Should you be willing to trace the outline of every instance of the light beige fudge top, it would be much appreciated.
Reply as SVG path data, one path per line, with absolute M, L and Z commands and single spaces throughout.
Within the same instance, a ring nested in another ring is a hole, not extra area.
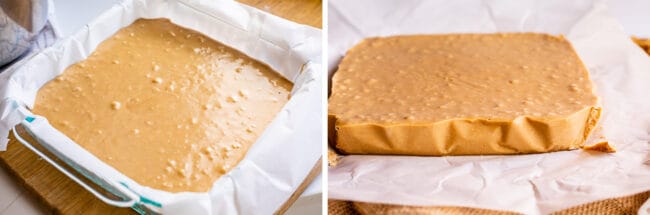
M 587 71 L 569 43 L 564 38 L 541 34 L 523 33 L 519 34 L 469 34 L 425 36 L 402 36 L 367 39 L 350 50 L 334 75 L 332 92 L 329 102 L 329 112 L 343 122 L 356 123 L 370 122 L 399 123 L 429 122 L 455 118 L 511 119 L 523 115 L 553 117 L 564 116 L 596 104 L 598 99 L 592 92 L 592 87 Z
M 288 100 L 292 84 L 264 65 L 240 53 L 197 32 L 177 26 L 165 19 L 139 19 L 100 44 L 88 58 L 67 68 L 63 74 L 43 87 L 38 93 L 34 112 L 47 118 L 52 125 L 99 158 L 142 185 L 173 192 L 190 191 L 203 192 L 209 190 L 218 178 L 233 168 L 244 156 L 250 147 Z
M 594 94 L 588 72 L 568 41 L 561 37 L 532 33 L 511 33 L 507 34 L 463 34 L 399 36 L 366 39 L 349 50 L 334 75 L 329 105 L 330 138 L 335 139 L 335 147 L 344 153 L 361 154 L 453 155 L 462 154 L 506 154 L 529 153 L 571 149 L 580 146 L 599 118 L 598 98 Z

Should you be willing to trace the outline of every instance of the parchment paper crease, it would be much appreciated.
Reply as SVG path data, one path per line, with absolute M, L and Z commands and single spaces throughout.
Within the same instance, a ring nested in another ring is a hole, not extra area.
M 101 15 L 75 34 L 34 56 L 14 70 L 0 73 L 0 143 L 6 143 L 7 132 L 22 118 L 16 119 L 15 103 L 33 106 L 36 93 L 41 86 L 64 71 L 66 67 L 89 56 L 98 44 L 121 28 L 130 24 L 138 18 L 168 18 L 176 24 L 193 29 L 234 48 L 270 66 L 294 84 L 291 99 L 255 143 L 241 162 L 230 172 L 214 183 L 213 189 L 205 193 L 171 193 L 142 186 L 99 160 L 56 130 L 52 131 L 45 126 L 36 128 L 36 136 L 42 138 L 73 160 L 107 180 L 124 184 L 141 196 L 162 204 L 162 209 L 148 204 L 153 210 L 171 214 L 270 214 L 279 208 L 302 182 L 321 155 L 321 123 L 314 123 L 321 121 L 321 31 L 291 22 L 247 6 L 229 0 L 124 0 Z
M 341 58 L 350 47 L 366 37 L 411 34 L 515 32 L 541 32 L 565 35 L 587 66 L 604 109 L 601 121 L 602 132 L 619 151 L 612 154 L 579 150 L 518 156 L 468 156 L 446 157 L 370 156 L 344 156 L 336 167 L 329 169 L 329 198 L 345 200 L 407 205 L 446 206 L 463 206 L 519 212 L 529 214 L 544 214 L 593 201 L 650 190 L 650 100 L 647 96 L 650 91 L 650 60 L 623 32 L 619 23 L 609 15 L 603 1 L 591 0 L 565 1 L 561 0 L 539 1 L 528 0 L 518 1 L 483 0 L 433 1 L 375 1 L 365 0 L 355 1 L 331 0 L 329 4 L 329 66 L 331 75 Z

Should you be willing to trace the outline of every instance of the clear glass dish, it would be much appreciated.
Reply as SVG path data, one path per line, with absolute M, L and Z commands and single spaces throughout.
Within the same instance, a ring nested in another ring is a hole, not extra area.
M 22 117 L 22 121 L 12 129 L 13 135 L 19 142 L 42 158 L 71 179 L 102 201 L 110 205 L 118 207 L 130 207 L 141 214 L 159 214 L 162 206 L 160 203 L 153 201 L 130 190 L 126 184 L 121 183 L 117 183 L 99 175 L 80 164 L 60 151 L 54 143 L 40 137 L 44 134 L 50 135 L 54 132 L 63 135 L 49 124 L 45 118 L 32 113 L 23 106 L 19 106 L 17 102 L 13 102 Z
M 320 37 L 312 36 L 313 31 L 307 31 L 295 24 L 288 23 L 284 20 L 273 20 L 258 12 L 250 10 L 247 6 L 236 7 L 220 6 L 227 4 L 238 4 L 226 1 L 214 5 L 207 1 L 160 0 L 156 1 L 132 0 L 125 0 L 102 14 L 85 28 L 76 33 L 72 37 L 58 42 L 53 46 L 29 57 L 18 66 L 26 68 L 39 64 L 38 68 L 22 69 L 24 80 L 29 80 L 37 89 L 65 69 L 65 64 L 81 60 L 94 50 L 93 46 L 102 41 L 116 28 L 123 28 L 125 17 L 116 20 L 115 11 L 135 10 L 143 13 L 135 13 L 140 18 L 165 18 L 176 17 L 177 21 L 185 22 L 188 26 L 182 25 L 205 34 L 248 55 L 257 60 L 275 66 L 274 70 L 292 82 L 297 83 L 304 87 L 293 89 L 292 98 L 308 101 L 299 111 L 297 102 L 288 102 L 289 106 L 297 117 L 290 119 L 292 123 L 303 123 L 310 119 L 307 114 L 313 110 L 304 107 L 316 103 L 307 95 L 320 94 L 320 90 L 309 90 L 318 86 L 320 75 L 313 71 L 319 71 L 320 63 L 314 63 L 315 59 L 320 60 Z M 103 162 L 49 124 L 45 118 L 33 114 L 22 101 L 28 102 L 31 98 L 9 99 L 20 118 L 20 124 L 14 127 L 13 131 L 16 139 L 46 161 L 101 200 L 110 205 L 121 207 L 130 207 L 141 214 L 160 214 L 164 203 L 173 197 L 166 192 L 153 189 L 142 186 Z M 304 158 L 320 157 L 320 147 L 315 150 L 310 150 L 310 145 L 303 142 L 314 135 L 313 131 L 321 131 L 315 126 L 299 126 L 291 135 L 292 139 L 283 143 L 291 146 L 297 152 L 294 156 Z M 237 195 L 233 195 L 232 199 L 248 195 L 277 197 L 302 191 L 294 190 L 287 191 L 286 186 L 272 187 L 278 192 L 269 192 L 263 195 L 252 191 Z M 291 185 L 301 174 L 310 172 L 308 168 L 295 168 L 291 173 L 292 178 L 276 177 L 280 181 Z M 259 158 L 282 160 L 284 165 L 296 162 L 280 159 L 285 156 L 270 151 L 258 150 Z M 161 8 L 174 7 L 178 12 L 171 15 L 153 13 L 149 15 L 146 7 L 154 5 Z M 260 187 L 267 185 L 266 180 L 251 180 L 246 183 Z M 277 209 L 277 205 L 256 202 L 266 207 L 268 211 Z M 133 9 L 132 2 L 138 2 L 142 8 Z M 295 165 L 301 167 L 314 165 L 308 162 Z M 226 185 L 237 186 L 245 186 L 228 181 Z M 224 211 L 236 206 L 223 205 Z M 261 172 L 247 171 L 251 175 L 262 174 Z M 30 95 L 31 91 L 17 95 L 17 96 Z M 289 121 L 288 117 L 284 115 L 283 121 Z M 250 210 L 237 207 L 237 210 Z M 296 93 L 302 96 L 293 97 Z M 267 163 L 256 160 L 260 164 Z M 193 24 L 200 27 L 192 28 Z M 200 193 L 195 196 L 205 196 Z

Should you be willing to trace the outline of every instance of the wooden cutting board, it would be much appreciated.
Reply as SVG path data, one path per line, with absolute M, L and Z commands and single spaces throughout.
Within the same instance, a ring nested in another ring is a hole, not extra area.
M 113 207 L 102 202 L 42 159 L 18 142 L 11 136 L 7 152 L 0 152 L 0 165 L 16 178 L 18 182 L 34 195 L 42 204 L 46 211 L 58 214 L 136 214 L 132 209 Z M 270 13 L 299 23 L 321 28 L 322 24 L 322 0 L 316 0 L 239 0 L 239 1 Z M 320 172 L 321 165 L 319 161 L 296 192 L 278 211 L 284 212 Z

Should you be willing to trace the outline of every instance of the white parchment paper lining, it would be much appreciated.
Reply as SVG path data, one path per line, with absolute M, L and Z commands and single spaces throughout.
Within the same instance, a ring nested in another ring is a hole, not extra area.
M 162 211 L 171 214 L 269 214 L 278 209 L 298 187 L 321 155 L 322 124 L 314 122 L 321 122 L 321 31 L 314 28 L 294 23 L 233 1 L 223 0 L 125 0 L 110 9 L 69 38 L 59 42 L 52 47 L 36 55 L 15 69 L 0 74 L 0 145 L 6 145 L 8 131 L 21 120 L 12 106 L 16 102 L 32 107 L 36 94 L 40 87 L 64 71 L 66 67 L 89 56 L 97 45 L 119 30 L 139 18 L 168 18 L 174 23 L 200 32 L 267 64 L 293 83 L 292 97 L 252 147 L 244 159 L 230 172 L 214 183 L 213 189 L 205 193 L 171 193 L 142 186 L 99 160 L 60 133 L 37 130 L 36 135 L 50 142 L 73 160 L 96 173 L 112 181 L 124 183 L 139 195 L 163 204 Z
M 619 23 L 609 15 L 603 2 L 594 0 L 567 1 L 561 0 L 534 1 L 468 0 L 446 1 L 439 0 L 419 1 L 359 0 L 355 1 L 331 0 L 329 4 L 329 67 L 332 74 L 341 58 L 350 47 L 365 37 L 411 34 L 521 32 L 541 32 L 566 35 L 587 66 L 604 109 L 602 119 L 603 133 L 611 143 L 617 147 L 618 152 L 609 154 L 579 150 L 519 156 L 467 156 L 445 157 L 371 156 L 345 156 L 336 167 L 329 170 L 329 198 L 358 201 L 410 205 L 463 206 L 512 211 L 530 214 L 543 214 L 602 199 L 627 195 L 650 190 L 650 98 L 650 60 L 623 32 Z

